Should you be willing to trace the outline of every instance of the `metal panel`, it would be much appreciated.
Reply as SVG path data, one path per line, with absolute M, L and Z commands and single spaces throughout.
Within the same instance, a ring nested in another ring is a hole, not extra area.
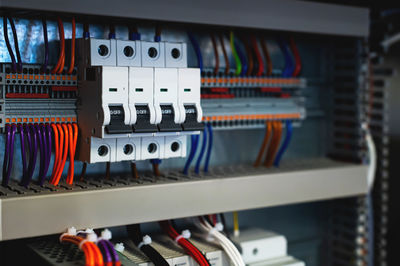
M 68 1 L 52 0 L 2 0 L 0 7 L 18 8 L 40 10 L 98 15 L 145 19 L 169 21 L 244 27 L 278 30 L 341 35 L 354 36 L 369 36 L 369 17 L 367 8 L 352 7 L 293 0 L 270 0 L 266 1 L 254 0 L 243 1 L 235 0 L 214 0 L 194 1 L 176 0 L 172 1 L 156 0 L 141 1 L 123 0 L 112 1 L 106 0 L 94 0 L 88 1 L 72 0 Z
M 264 207 L 344 197 L 363 194 L 367 192 L 366 177 L 366 166 L 336 163 L 325 160 L 309 160 L 299 163 L 293 162 L 279 169 L 255 169 L 251 167 L 230 169 L 230 176 L 227 168 L 219 170 L 219 174 L 213 174 L 206 176 L 195 176 L 175 180 L 154 181 L 141 184 L 117 186 L 113 187 L 109 186 L 98 189 L 79 189 L 62 192 L 47 192 L 38 194 L 12 195 L 1 198 L 1 226 L 2 240 L 12 239 L 58 233 L 70 226 L 81 228 L 91 227 L 97 228 L 201 215 L 209 213 L 215 213 Z

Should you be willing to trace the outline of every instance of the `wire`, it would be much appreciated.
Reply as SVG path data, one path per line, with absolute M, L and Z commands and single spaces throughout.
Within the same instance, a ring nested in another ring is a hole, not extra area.
M 97 266 L 104 265 L 103 257 L 102 256 L 100 249 L 92 242 L 88 241 L 84 238 L 79 236 L 64 234 L 60 237 L 60 242 L 68 242 L 78 246 L 81 248 L 85 255 L 85 265 L 90 266 Z
M 43 175 L 45 163 L 46 157 L 45 153 L 45 149 L 43 141 L 42 129 L 40 125 L 36 124 L 33 126 L 35 126 L 37 134 L 37 138 L 39 142 L 40 158 L 39 179 L 38 177 L 40 183 L 42 179 L 44 179 Z
M 28 186 L 32 179 L 36 164 L 38 143 L 38 134 L 34 125 L 31 124 L 27 126 L 27 133 L 28 145 L 30 148 L 30 153 L 28 167 L 28 171 L 26 179 L 27 180 L 23 180 L 23 184 L 24 186 Z
M 60 132 L 64 131 L 62 137 L 63 140 L 64 138 L 64 145 L 61 145 L 60 152 L 60 154 L 62 150 L 62 159 L 59 163 L 54 181 L 53 180 L 53 185 L 57 186 L 60 180 L 63 170 L 65 166 L 66 160 L 68 154 L 69 138 L 69 132 L 68 128 L 65 124 L 59 125 L 61 124 L 57 124 L 59 131 Z
M 6 140 L 5 147 L 3 163 L 3 170 L 2 175 L 3 179 L 2 180 L 2 184 L 3 186 L 7 186 L 8 182 L 6 179 L 7 172 L 8 166 L 9 155 L 10 149 L 10 143 L 11 129 L 10 125 L 6 124 L 5 127 L 5 131 L 6 137 L 5 142 Z
M 89 39 L 90 37 L 90 27 L 88 23 L 84 23 L 83 26 L 83 32 L 82 37 L 85 39 Z
M 132 176 L 134 179 L 138 179 L 139 177 L 139 176 L 136 164 L 135 162 L 131 162 L 131 170 Z
M 70 141 L 69 150 L 69 157 L 70 155 L 69 162 L 69 168 L 67 176 L 66 183 L 72 185 L 74 177 L 74 160 L 76 149 L 78 133 L 78 127 L 76 123 L 66 125 L 68 126 L 69 134 L 69 143 Z
M 71 48 L 71 59 L 70 66 L 67 72 L 70 76 L 71 75 L 74 69 L 75 61 L 75 46 L 76 30 L 75 19 L 73 16 L 72 21 L 72 31 Z
M 57 168 L 60 157 L 60 145 L 59 141 L 60 141 L 59 137 L 60 137 L 58 133 L 58 129 L 56 124 L 51 124 L 54 136 L 55 152 L 53 167 L 53 170 L 51 175 L 51 179 L 52 181 L 53 180 L 56 173 Z
M 44 58 L 44 62 L 41 69 L 42 73 L 45 73 L 47 70 L 49 55 L 49 46 L 48 39 L 47 24 L 46 20 L 43 16 L 42 21 L 43 34 L 44 42 L 45 51 Z
M 238 213 L 239 212 L 235 211 L 233 213 L 233 220 L 234 228 L 233 233 L 234 231 L 234 236 L 237 237 L 240 235 L 239 224 L 239 220 Z
M 161 266 L 169 266 L 168 262 L 161 256 L 159 252 L 154 249 L 151 245 L 138 245 L 143 241 L 143 237 L 140 229 L 140 225 L 138 224 L 134 224 L 132 225 L 128 225 L 126 226 L 129 237 L 134 243 L 154 264 L 154 265 Z
M 377 157 L 376 148 L 369 128 L 366 122 L 362 124 L 362 129 L 364 130 L 365 134 L 365 140 L 367 145 L 369 157 L 369 164 L 367 176 L 367 183 L 369 191 L 372 191 L 374 185 L 376 169 L 377 167 Z
M 225 62 L 225 72 L 224 70 L 225 75 L 228 75 L 229 73 L 230 67 L 229 58 L 226 51 L 224 40 L 224 38 L 222 34 L 219 34 L 219 38 L 221 45 L 221 47 L 222 49 Z
M 201 161 L 205 152 L 207 145 L 207 130 L 208 129 L 204 128 L 203 133 L 203 139 L 201 148 L 200 153 L 196 162 L 195 169 L 195 173 L 198 174 L 200 173 L 200 167 Z
M 17 72 L 17 69 L 16 60 L 12 49 L 11 46 L 8 35 L 7 16 L 4 16 L 3 19 L 3 25 L 4 37 L 7 48 L 8 51 L 11 59 L 12 69 L 13 72 Z
M 242 71 L 242 66 L 241 61 L 238 55 L 236 50 L 234 38 L 234 34 L 233 31 L 230 31 L 230 44 L 233 56 L 234 56 L 236 67 L 235 75 L 240 75 Z
M 217 75 L 219 70 L 219 58 L 218 49 L 214 35 L 214 34 L 210 33 L 212 34 L 210 34 L 213 47 L 215 58 L 215 62 L 214 75 Z
M 8 19 L 10 23 L 11 28 L 13 33 L 14 45 L 15 50 L 18 63 L 17 64 L 18 68 L 18 72 L 22 72 L 22 61 L 19 49 L 18 38 L 16 28 L 13 19 L 10 17 L 8 17 Z
M 63 24 L 60 18 L 58 18 L 58 26 L 60 42 L 60 49 L 59 58 L 55 67 L 52 69 L 51 74 L 60 74 L 62 71 L 64 67 L 65 55 L 65 42 L 64 29 Z
M 155 28 L 155 32 L 154 41 L 157 42 L 161 42 L 161 28 L 159 24 L 157 24 Z
M 106 170 L 105 179 L 110 179 L 110 171 L 111 163 L 110 162 L 106 162 Z
M 271 76 L 272 74 L 273 67 L 271 58 L 268 50 L 266 41 L 262 38 L 260 41 L 262 50 L 266 61 L 266 65 L 267 69 L 266 70 L 266 74 L 267 76 Z
M 138 29 L 137 26 L 130 26 L 128 27 L 129 29 L 129 40 L 135 41 L 137 40 L 141 40 L 141 36 L 139 32 L 138 33 Z
M 248 76 L 252 75 L 254 64 L 252 52 L 249 44 L 247 39 L 243 37 L 241 40 L 244 45 L 247 56 L 248 66 L 246 73 L 243 73 Z
M 181 235 L 178 234 L 173 226 L 172 226 L 170 221 L 160 221 L 159 224 L 163 231 L 173 240 L 185 250 L 186 254 L 187 254 L 191 257 L 201 266 L 210 266 L 210 264 L 203 254 L 190 242 Z
M 87 166 L 87 162 L 83 162 L 83 164 L 81 174 L 79 180 L 82 181 L 84 180 L 86 174 Z
M 109 28 L 109 33 L 108 38 L 110 39 L 114 39 L 116 38 L 115 25 L 112 23 L 110 23 Z
M 213 132 L 212 127 L 210 123 L 209 122 L 206 126 L 208 131 L 209 136 L 208 137 L 208 147 L 206 155 L 204 170 L 204 172 L 206 172 L 207 173 L 209 169 L 209 165 L 211 157 L 212 148 L 213 144 Z
M 107 246 L 106 240 L 102 239 L 97 242 L 97 245 L 103 257 L 103 260 L 106 265 L 112 264 L 113 260 L 111 252 L 109 249 L 108 244 Z
M 184 167 L 183 172 L 183 174 L 188 175 L 189 170 L 191 162 L 193 161 L 195 154 L 196 153 L 199 140 L 199 135 L 191 135 L 191 147 L 189 155 Z
M 302 68 L 301 58 L 296 44 L 293 38 L 290 38 L 290 47 L 295 60 L 295 65 L 294 70 L 292 74 L 293 77 L 297 77 L 300 73 Z
M 203 60 L 200 47 L 195 37 L 192 33 L 188 31 L 187 33 L 193 47 L 195 51 L 197 57 L 198 65 L 200 69 L 200 71 L 203 71 Z
M 21 149 L 22 167 L 23 171 L 22 180 L 23 180 L 26 178 L 27 172 L 26 155 L 25 144 L 25 137 L 24 128 L 22 124 L 19 125 L 20 135 Z
M 159 169 L 159 165 L 161 162 L 161 160 L 159 159 L 151 159 L 150 161 L 152 165 L 153 169 L 153 172 L 156 177 L 160 177 L 161 175 L 161 173 Z
M 293 129 L 292 122 L 288 120 L 286 120 L 286 135 L 283 143 L 279 149 L 274 161 L 274 166 L 279 167 L 280 163 L 281 160 L 284 153 L 287 149 L 291 140 L 292 136 Z
M 14 144 L 16 129 L 16 125 L 12 123 L 11 127 L 8 144 L 8 157 L 7 170 L 6 175 L 3 175 L 3 186 L 7 186 L 9 181 L 13 164 L 14 152 Z
M 293 74 L 294 70 L 294 66 L 291 55 L 290 54 L 288 49 L 288 45 L 286 41 L 279 37 L 278 42 L 280 49 L 284 55 L 285 61 L 285 66 L 283 71 L 282 72 L 282 76 L 285 77 L 291 77 Z
M 47 160 L 44 173 L 44 176 L 46 176 L 49 168 L 51 159 L 52 145 L 52 130 L 50 125 L 48 124 L 46 124 L 47 142 Z M 42 185 L 44 184 L 39 184 Z M 43 181 L 44 183 L 44 180 Z
M 251 40 L 252 46 L 256 56 L 258 63 L 258 67 L 257 71 L 255 75 L 259 77 L 260 75 L 261 77 L 264 71 L 264 63 L 259 49 L 256 37 L 253 35 L 251 38 Z
M 269 142 L 271 138 L 272 125 L 271 122 L 267 121 L 266 122 L 266 129 L 264 138 L 260 149 L 255 162 L 254 165 L 254 167 L 258 167 L 261 165 L 262 159 Z
M 273 134 L 270 145 L 269 146 L 266 158 L 264 162 L 264 166 L 267 167 L 268 167 L 272 166 L 274 161 L 275 155 L 278 149 L 280 143 L 282 132 L 282 123 L 279 121 L 274 121 L 272 122 Z
M 237 266 L 245 266 L 245 264 L 238 250 L 237 249 L 229 239 L 218 231 L 218 227 L 217 226 L 215 227 L 211 226 L 208 222 L 201 218 L 199 219 L 201 220 L 196 220 L 194 221 L 194 225 L 204 233 L 208 236 L 204 238 L 208 241 L 213 241 L 219 244 L 225 252 L 231 261 L 232 265 Z

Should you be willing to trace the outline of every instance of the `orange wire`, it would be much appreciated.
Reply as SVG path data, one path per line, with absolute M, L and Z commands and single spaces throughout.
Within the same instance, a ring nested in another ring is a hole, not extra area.
M 70 66 L 67 73 L 70 74 L 72 74 L 74 68 L 75 60 L 75 46 L 76 30 L 75 19 L 73 16 L 72 21 L 72 32 L 71 49 L 71 59 Z
M 272 68 L 273 70 L 272 62 L 267 46 L 267 45 L 264 39 L 262 38 L 260 39 L 261 47 L 263 52 L 267 63 L 267 67 L 266 74 L 267 76 L 271 76 L 272 74 Z
M 64 131 L 64 138 L 65 144 L 64 146 L 62 160 L 58 167 L 56 176 L 55 180 L 54 185 L 57 186 L 60 180 L 63 170 L 65 166 L 66 160 L 68 153 L 69 138 L 68 137 L 69 133 L 67 125 L 63 124 L 62 123 L 62 127 Z
M 273 164 L 274 159 L 277 151 L 279 147 L 282 134 L 282 123 L 279 121 L 274 121 L 272 126 L 273 128 L 273 138 L 272 138 L 270 146 L 268 150 L 266 160 L 265 158 L 264 166 L 269 167 L 271 167 Z
M 256 160 L 254 164 L 254 167 L 259 167 L 261 164 L 262 158 L 267 147 L 272 134 L 271 135 L 272 127 L 271 122 L 267 121 L 266 122 L 266 130 L 264 139 L 260 149 Z
M 248 69 L 246 73 L 247 76 L 251 76 L 253 71 L 254 64 L 252 52 L 249 44 L 247 39 L 245 38 L 243 38 L 242 41 L 244 44 L 247 55 L 248 61 Z
M 57 162 L 56 169 L 54 176 L 55 177 L 52 177 L 51 183 L 54 185 L 56 185 L 57 176 L 59 167 L 60 167 L 62 158 L 62 155 L 64 151 L 64 133 L 60 124 L 56 124 L 59 134 L 59 149 Z
M 219 37 L 221 44 L 221 46 L 223 53 L 225 61 L 225 72 L 224 70 L 225 75 L 228 75 L 229 74 L 230 66 L 229 60 L 225 47 L 223 36 L 224 35 L 220 34 Z
M 65 50 L 64 45 L 65 47 L 65 41 L 63 24 L 60 18 L 58 18 L 58 24 L 60 43 L 60 51 L 59 58 L 55 67 L 52 69 L 51 74 L 56 74 L 60 67 L 64 56 Z
M 76 123 L 72 124 L 68 124 L 69 133 L 70 139 L 69 138 L 70 144 L 70 162 L 69 169 L 67 177 L 67 183 L 71 185 L 72 185 L 74 176 L 74 159 L 76 151 L 77 140 L 78 134 L 78 128 Z
M 95 259 L 95 265 L 102 266 L 104 265 L 103 257 L 101 252 L 97 245 L 91 242 L 88 243 L 90 244 L 93 251 L 94 251 Z
M 90 266 L 94 266 L 96 261 L 94 254 L 94 251 L 92 247 L 89 243 L 92 243 L 90 242 L 85 242 L 82 246 L 81 248 L 85 255 L 85 265 Z M 80 244 L 84 239 L 84 238 L 78 236 L 66 235 L 61 238 L 61 242 L 68 242 L 76 245 L 79 246 Z
M 54 134 L 55 152 L 53 168 L 52 174 L 51 175 L 51 179 L 50 183 L 52 183 L 55 175 L 58 163 L 59 157 L 59 137 L 58 130 L 56 124 L 51 124 L 51 126 L 53 130 Z

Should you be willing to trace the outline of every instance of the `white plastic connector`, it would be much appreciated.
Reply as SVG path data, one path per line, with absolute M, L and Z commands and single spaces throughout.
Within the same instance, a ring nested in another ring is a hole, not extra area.
M 140 249 L 142 246 L 146 245 L 150 245 L 152 242 L 152 240 L 150 236 L 149 235 L 145 235 L 144 237 L 143 235 L 143 239 L 142 242 L 139 243 L 137 247 Z
M 116 41 L 117 57 L 117 66 L 131 66 L 140 67 L 141 65 L 141 42 L 139 41 L 134 41 L 118 40 Z
M 101 233 L 101 238 L 105 240 L 110 240 L 112 237 L 112 232 L 110 230 L 106 229 L 104 229 Z
M 117 243 L 117 245 L 116 243 L 114 247 L 115 249 L 115 250 L 121 253 L 123 253 L 125 249 L 124 244 L 122 243 Z
M 215 232 L 221 232 L 223 229 L 223 224 L 221 223 L 216 223 L 214 227 L 212 228 L 211 229 L 208 234 L 207 239 L 208 241 L 212 241 L 214 240 L 214 236 Z
M 159 67 L 164 68 L 165 66 L 165 53 L 164 42 L 153 42 L 141 41 L 141 53 L 142 67 Z
M 186 68 L 187 66 L 187 47 L 186 43 L 174 43 L 166 42 L 165 45 L 165 65 L 167 68 L 172 67 Z
M 178 243 L 180 239 L 189 239 L 191 236 L 191 232 L 188 230 L 183 230 L 180 236 L 179 234 L 175 239 L 175 242 Z
M 116 66 L 116 40 L 97 39 L 91 38 L 90 41 L 90 65 L 93 66 Z
M 88 234 L 94 233 L 94 230 L 91 228 L 86 228 L 84 232 Z

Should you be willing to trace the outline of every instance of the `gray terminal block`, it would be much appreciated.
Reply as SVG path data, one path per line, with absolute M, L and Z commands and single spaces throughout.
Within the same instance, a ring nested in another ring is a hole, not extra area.
M 152 42 L 142 41 L 141 43 L 142 59 L 142 67 L 153 67 L 164 68 L 165 66 L 165 43 L 163 42 Z
M 165 67 L 182 68 L 187 68 L 187 47 L 186 43 L 175 43 L 165 42 Z
M 141 42 L 139 41 L 116 40 L 117 58 L 117 66 L 122 66 L 141 67 L 142 62 L 141 61 L 141 55 L 142 57 L 141 48 Z

